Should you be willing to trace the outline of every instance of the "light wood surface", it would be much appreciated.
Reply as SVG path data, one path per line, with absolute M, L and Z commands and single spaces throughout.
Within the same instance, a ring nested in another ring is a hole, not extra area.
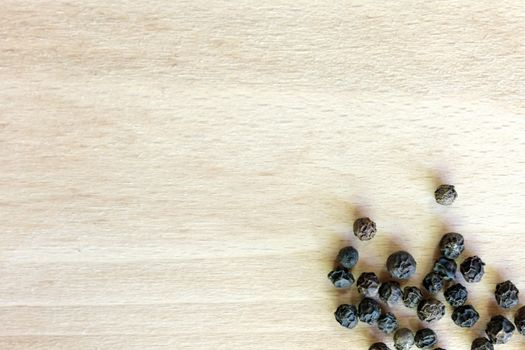
M 326 277 L 338 248 L 350 243 L 360 249 L 361 259 L 353 274 L 373 270 L 385 278 L 384 263 L 389 253 L 401 248 L 411 251 L 419 263 L 417 275 L 410 283 L 418 285 L 431 266 L 441 234 L 453 229 L 466 237 L 469 255 L 480 255 L 487 264 L 487 274 L 481 284 L 469 285 L 470 299 L 483 317 L 473 330 L 458 329 L 448 315 L 434 326 L 443 349 L 468 350 L 473 338 L 482 334 L 489 315 L 500 313 L 493 299 L 494 284 L 510 277 L 524 292 L 525 208 L 525 6 L 523 1 L 154 1 L 1 1 L 0 24 L 0 349 L 339 349 L 366 350 L 375 339 L 393 342 L 364 324 L 351 331 L 341 328 L 332 317 L 338 303 L 359 301 L 356 292 L 336 292 Z M 358 214 L 372 216 L 380 230 L 373 242 L 357 242 L 351 234 L 351 223 Z M 435 205 L 432 194 L 440 180 L 457 185 L 459 199 L 451 208 Z M 400 306 L 391 308 L 412 330 L 422 327 L 412 311 Z M 506 350 L 524 349 L 525 337 L 516 334 Z

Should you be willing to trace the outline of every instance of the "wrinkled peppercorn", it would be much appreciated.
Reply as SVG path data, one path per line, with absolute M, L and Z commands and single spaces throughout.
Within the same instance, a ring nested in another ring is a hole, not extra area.
M 465 304 L 466 300 L 467 302 L 468 294 L 467 289 L 462 285 L 458 283 L 451 286 L 445 290 L 444 295 L 447 302 L 453 307 L 457 307 Z
M 451 259 L 449 259 L 445 257 L 440 257 L 435 263 L 433 269 L 433 271 L 443 278 L 443 280 L 447 281 L 451 281 L 455 279 L 456 277 L 457 265 L 455 261 Z
M 380 284 L 379 279 L 375 273 L 371 272 L 363 272 L 359 277 L 357 281 L 357 289 L 359 293 L 367 297 L 373 297 L 377 295 Z
M 524 306 L 519 309 L 516 311 L 514 322 L 517 329 L 520 334 L 525 335 L 525 306 Z
M 454 232 L 451 232 L 444 235 L 441 240 L 439 244 L 440 250 L 442 255 L 447 258 L 452 259 L 457 259 L 465 249 L 464 244 L 464 239 L 462 235 Z
M 512 334 L 515 329 L 514 325 L 510 321 L 504 317 L 500 315 L 491 318 L 486 328 L 486 333 L 488 337 L 493 344 L 503 344 L 508 342 L 511 338 Z
M 360 218 L 354 221 L 353 230 L 354 234 L 359 240 L 364 241 L 371 240 L 375 235 L 377 231 L 375 222 L 373 222 L 369 217 L 363 217 L 365 218 Z
M 458 196 L 454 186 L 452 185 L 443 184 L 438 187 L 434 193 L 436 202 L 439 204 L 444 205 L 450 205 L 456 200 L 457 196 Z
M 422 294 L 419 288 L 418 288 L 414 286 L 408 286 L 404 288 L 403 297 L 403 302 L 406 307 L 412 308 L 416 308 L 422 300 L 423 298 Z
M 328 278 L 332 281 L 333 285 L 337 288 L 348 288 L 353 284 L 355 280 L 352 274 L 344 267 L 338 267 L 332 271 L 328 274 Z
M 408 252 L 404 251 L 399 251 L 392 254 L 388 257 L 386 265 L 387 269 L 393 278 L 404 280 L 409 279 L 416 271 L 416 267 L 417 265 L 415 260 Z
M 341 304 L 337 309 L 334 314 L 337 321 L 341 326 L 348 328 L 354 328 L 358 323 L 358 313 L 356 307 L 352 305 L 346 304 Z
M 374 343 L 374 344 L 370 346 L 369 350 L 390 350 L 384 343 L 380 342 L 378 343 Z
M 359 254 L 357 250 L 351 246 L 347 246 L 347 247 L 342 248 L 339 252 L 336 258 L 336 262 L 344 267 L 348 269 L 352 269 L 357 263 L 359 259 Z
M 409 329 L 405 328 L 400 328 L 402 329 L 397 330 L 394 335 L 394 347 L 398 350 L 407 350 L 411 349 L 414 344 L 414 334 Z
M 434 272 L 431 272 L 425 276 L 422 283 L 425 289 L 430 293 L 434 295 L 438 293 L 443 287 L 443 281 L 442 277 L 438 274 Z
M 358 310 L 359 320 L 365 323 L 369 324 L 373 324 L 377 321 L 381 314 L 381 308 L 378 302 L 370 298 L 365 298 L 358 304 Z
M 452 319 L 456 325 L 465 328 L 469 328 L 475 325 L 479 318 L 479 314 L 472 305 L 463 305 L 458 307 L 453 311 L 452 315 Z
M 415 344 L 418 348 L 427 349 L 433 346 L 437 343 L 437 337 L 436 333 L 432 330 L 428 328 L 424 328 L 426 329 L 421 329 L 417 331 L 414 338 Z
M 486 338 L 482 337 L 478 338 L 476 338 L 473 342 L 471 348 L 471 350 L 494 350 L 493 344 Z
M 474 256 L 466 259 L 462 262 L 460 266 L 460 270 L 465 280 L 470 283 L 480 282 L 484 274 L 484 268 L 485 264 L 478 256 Z
M 382 284 L 379 289 L 379 296 L 382 300 L 388 304 L 395 304 L 399 302 L 402 297 L 402 293 L 399 282 L 394 281 L 390 281 Z
M 388 313 L 381 314 L 377 321 L 377 325 L 379 330 L 386 334 L 390 334 L 397 330 L 399 326 L 397 319 L 393 313 L 387 312 Z
M 438 300 L 434 299 L 427 299 L 420 302 L 417 310 L 418 318 L 422 321 L 431 322 L 440 320 L 444 316 L 445 312 L 445 305 Z
M 497 302 L 500 307 L 507 309 L 514 307 L 519 303 L 519 291 L 515 285 L 509 280 L 498 284 L 497 284 L 495 292 L 495 297 Z

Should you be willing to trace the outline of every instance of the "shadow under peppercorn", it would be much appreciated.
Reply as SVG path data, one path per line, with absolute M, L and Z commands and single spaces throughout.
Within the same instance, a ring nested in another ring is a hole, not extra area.
M 377 327 L 368 325 L 361 322 L 359 323 L 361 324 L 357 327 L 366 327 L 368 331 L 364 332 L 360 332 L 366 337 L 367 344 L 371 345 L 378 342 L 384 342 L 385 340 L 385 336 Z
M 353 227 L 353 222 L 359 218 L 368 217 L 370 217 L 370 212 L 363 206 L 353 205 L 352 214 L 352 229 Z M 373 219 L 372 217 L 372 221 L 374 221 Z
M 438 260 L 443 255 L 440 248 L 440 242 L 443 237 L 444 236 L 448 233 L 453 232 L 455 232 L 451 225 L 444 221 L 445 220 L 441 217 L 436 217 L 435 221 L 436 221 L 437 230 L 435 232 L 436 239 L 433 240 L 434 244 L 434 256 L 433 254 L 434 261 Z M 457 258 L 456 261 L 457 263 Z
M 490 297 L 486 301 L 485 308 L 489 314 L 488 320 L 492 316 L 500 314 L 506 314 L 510 311 L 512 313 L 515 308 L 506 310 L 500 307 L 497 303 L 495 296 L 495 289 L 497 284 L 506 280 L 504 276 L 499 272 L 499 270 L 491 266 L 486 266 L 485 273 L 490 276 L 494 281 L 494 285 L 491 284 L 490 292 Z
M 435 167 L 437 168 L 427 169 L 427 177 L 429 178 L 432 191 L 431 193 L 433 194 L 436 188 L 441 185 L 444 184 L 450 183 L 451 179 L 450 178 L 449 171 L 447 170 L 443 167 Z
M 430 233 L 434 238 L 432 239 L 432 243 L 434 246 L 430 269 L 423 274 L 424 275 L 432 270 L 435 262 L 441 257 L 443 256 L 440 249 L 440 242 L 444 235 L 450 232 L 454 232 L 454 230 L 448 222 L 447 222 L 441 217 L 436 216 L 433 220 L 433 224 L 431 226 L 432 229 Z M 458 259 L 456 259 L 456 263 L 458 263 Z

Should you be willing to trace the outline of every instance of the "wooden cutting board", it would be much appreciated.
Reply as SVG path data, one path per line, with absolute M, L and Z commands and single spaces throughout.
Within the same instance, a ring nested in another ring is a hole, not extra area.
M 409 283 L 417 286 L 434 261 L 438 241 L 443 233 L 456 230 L 467 238 L 467 255 L 479 255 L 488 265 L 483 283 L 468 286 L 471 302 L 481 313 L 481 321 L 470 331 L 454 326 L 449 314 L 433 327 L 444 349 L 468 350 L 473 339 L 481 334 L 490 315 L 502 313 L 513 319 L 513 311 L 503 312 L 494 304 L 494 284 L 510 278 L 524 291 L 525 211 L 525 7 L 522 1 L 291 1 L 35 1 L 5 0 L 0 13 L 0 324 L 0 349 L 262 349 L 367 349 L 372 342 L 384 339 L 390 347 L 393 340 L 362 324 L 350 331 L 337 325 L 332 314 L 339 303 L 359 302 L 355 291 L 337 292 L 326 278 L 338 249 L 350 243 L 360 250 L 361 260 L 353 272 L 374 271 L 386 280 L 384 264 L 389 253 L 405 248 L 418 259 L 418 273 Z M 379 234 L 371 242 L 357 242 L 351 233 L 352 221 L 363 214 L 376 220 Z M 433 191 L 439 182 L 455 183 L 460 197 L 452 207 L 441 207 L 433 201 Z M 398 305 L 391 310 L 413 331 L 423 326 L 412 311 Z M 525 337 L 516 334 L 506 350 L 524 349 Z

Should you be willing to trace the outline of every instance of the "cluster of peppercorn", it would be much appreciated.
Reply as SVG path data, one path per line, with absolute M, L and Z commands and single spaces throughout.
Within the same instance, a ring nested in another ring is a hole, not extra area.
M 422 285 L 430 297 L 424 297 L 421 289 L 415 286 L 406 286 L 402 290 L 399 281 L 407 281 L 415 274 L 417 265 L 415 259 L 407 251 L 399 251 L 390 255 L 385 263 L 392 280 L 381 283 L 376 274 L 372 272 L 363 272 L 356 281 L 357 290 L 363 297 L 357 307 L 349 304 L 341 304 L 335 312 L 335 318 L 343 327 L 354 328 L 360 321 L 371 325 L 376 324 L 379 330 L 386 334 L 393 334 L 395 350 L 410 350 L 414 345 L 422 349 L 429 349 L 438 343 L 437 334 L 427 327 L 419 330 L 414 334 L 409 328 L 399 328 L 399 322 L 393 313 L 383 311 L 381 305 L 374 299 L 377 295 L 387 305 L 392 305 L 403 301 L 404 306 L 417 310 L 417 315 L 420 320 L 430 323 L 440 320 L 445 314 L 445 305 L 435 297 L 443 288 L 445 300 L 454 308 L 452 315 L 453 322 L 460 327 L 469 328 L 475 325 L 479 319 L 479 314 L 473 306 L 467 303 L 468 293 L 466 287 L 456 281 L 457 269 L 456 261 L 465 249 L 464 237 L 457 233 L 451 232 L 444 235 L 439 243 L 441 256 L 435 262 L 432 270 L 423 278 Z M 525 335 L 525 305 L 516 312 L 514 325 L 502 315 L 493 316 L 486 327 L 486 337 L 477 338 L 472 342 L 471 350 L 493 350 L 493 344 L 508 343 L 516 327 L 521 334 Z M 327 275 L 336 288 L 349 288 L 355 283 L 351 270 L 359 261 L 359 252 L 354 248 L 349 246 L 340 250 L 336 259 L 337 267 Z M 483 278 L 485 263 L 477 256 L 472 256 L 463 260 L 460 266 L 460 271 L 466 283 L 478 283 Z M 497 285 L 495 295 L 498 305 L 505 309 L 517 307 L 519 291 L 510 280 Z M 371 240 L 377 232 L 376 225 L 370 218 L 359 218 L 354 222 L 353 230 L 356 237 L 363 241 Z M 440 185 L 434 194 L 436 202 L 442 205 L 451 205 L 457 197 L 457 193 L 453 185 Z M 391 350 L 383 343 L 375 343 L 368 350 Z M 444 350 L 439 347 L 434 350 Z

